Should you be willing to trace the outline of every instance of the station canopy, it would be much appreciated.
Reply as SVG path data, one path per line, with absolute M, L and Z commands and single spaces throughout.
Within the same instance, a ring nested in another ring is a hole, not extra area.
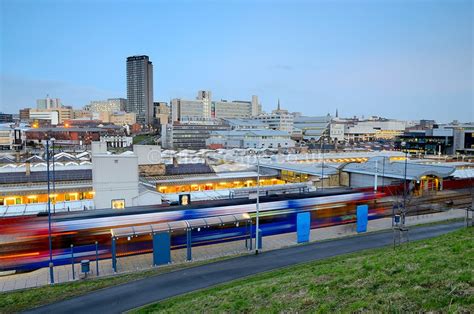
M 111 236 L 115 238 L 120 238 L 138 236 L 148 235 L 161 232 L 172 232 L 176 230 L 182 230 L 208 227 L 215 226 L 221 226 L 232 223 L 236 224 L 250 220 L 250 215 L 243 213 L 245 214 L 227 215 L 194 219 L 168 222 L 153 224 L 135 226 L 111 229 Z
M 387 158 L 379 157 L 374 157 L 363 163 L 348 163 L 341 169 L 345 172 L 363 174 L 376 176 L 375 174 L 389 178 L 404 179 L 405 177 L 405 162 L 395 161 L 391 161 Z M 406 164 L 406 180 L 419 180 L 425 176 L 434 176 L 440 178 L 445 178 L 451 175 L 455 172 L 455 168 L 450 166 L 444 166 L 429 164 L 420 164 L 408 162 Z

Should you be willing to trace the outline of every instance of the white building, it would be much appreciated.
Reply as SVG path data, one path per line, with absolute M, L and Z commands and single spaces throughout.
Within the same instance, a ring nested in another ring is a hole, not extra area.
M 290 138 L 290 134 L 287 132 L 274 130 L 256 129 L 250 130 L 241 130 L 219 131 L 212 132 L 210 138 L 206 141 L 207 147 L 218 148 L 259 148 L 257 149 L 266 148 L 289 148 L 295 146 L 295 142 Z
M 322 135 L 328 132 L 329 126 L 331 120 L 331 116 L 327 115 L 328 116 L 298 116 L 294 118 L 293 125 L 294 129 L 301 133 L 302 139 L 306 141 L 314 140 L 318 141 Z
M 331 140 L 339 142 L 345 141 L 344 140 L 346 125 L 342 123 L 334 123 L 334 122 L 330 124 L 330 136 Z
M 290 135 L 293 131 L 294 116 L 286 110 L 280 108 L 280 102 L 278 101 L 277 109 L 272 111 L 272 113 L 267 113 L 259 115 L 257 118 L 258 119 L 267 125 L 269 129 L 283 131 L 288 132 Z
M 371 141 L 379 139 L 393 139 L 400 135 L 402 135 L 406 128 L 412 125 L 412 122 L 399 120 L 387 119 L 376 117 L 372 117 L 366 120 L 348 119 L 335 119 L 331 122 L 330 129 L 330 135 L 332 140 L 342 141 L 342 140 L 354 142 L 367 141 Z
M 102 152 L 93 152 L 92 159 L 92 167 L 93 189 L 95 193 L 94 201 L 96 209 L 105 208 L 114 208 L 118 209 L 133 206 L 135 200 L 139 195 L 139 183 L 138 160 L 137 155 L 132 152 L 127 152 L 115 155 L 104 153 L 102 149 Z
M 45 111 L 48 109 L 45 109 L 40 111 L 34 110 L 30 110 L 30 114 L 29 115 L 31 120 L 49 120 L 51 125 L 58 125 L 59 123 L 59 112 L 54 110 Z
M 101 136 L 100 137 L 100 142 L 106 143 L 107 148 L 108 147 L 119 148 L 128 147 L 132 145 L 133 143 L 133 139 L 131 136 L 127 136 L 103 135 Z

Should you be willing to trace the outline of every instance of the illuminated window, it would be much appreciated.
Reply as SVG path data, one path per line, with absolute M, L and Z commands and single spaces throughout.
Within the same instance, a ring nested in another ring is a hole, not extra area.
M 117 200 L 112 200 L 111 203 L 113 209 L 124 209 L 125 207 L 125 200 L 123 199 L 115 199 Z

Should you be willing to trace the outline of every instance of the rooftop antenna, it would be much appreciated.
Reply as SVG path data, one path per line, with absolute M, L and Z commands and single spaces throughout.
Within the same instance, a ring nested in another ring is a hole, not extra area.
M 280 111 L 280 99 L 278 98 L 277 110 Z

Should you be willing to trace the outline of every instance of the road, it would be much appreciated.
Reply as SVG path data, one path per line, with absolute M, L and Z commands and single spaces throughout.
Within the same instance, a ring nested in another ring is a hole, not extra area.
M 50 313 L 65 312 L 69 314 L 76 313 L 119 313 L 151 303 L 196 290 L 201 289 L 259 273 L 311 261 L 363 250 L 391 245 L 393 241 L 392 231 L 382 231 L 384 232 L 371 233 L 345 238 L 322 242 L 318 242 L 277 250 L 263 252 L 258 255 L 248 255 L 159 275 L 92 292 L 88 294 L 34 309 L 30 313 Z M 464 226 L 463 222 L 411 228 L 409 232 L 410 241 L 419 240 L 438 236 L 460 228 Z

